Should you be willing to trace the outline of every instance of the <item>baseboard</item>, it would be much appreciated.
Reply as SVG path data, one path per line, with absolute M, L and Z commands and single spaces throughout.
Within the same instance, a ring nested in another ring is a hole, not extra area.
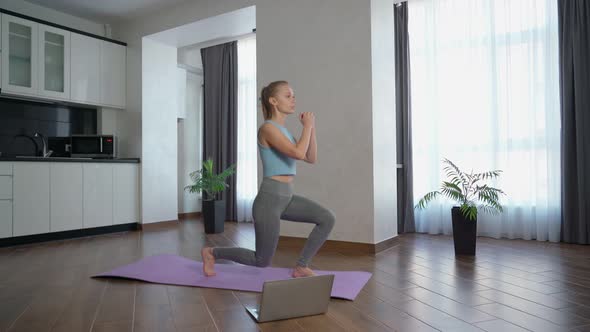
M 188 213 L 180 213 L 178 214 L 178 218 L 179 220 L 190 219 L 194 219 L 201 218 L 202 216 L 202 212 L 192 212 Z
M 328 252 L 335 252 L 357 254 L 374 254 L 392 247 L 398 244 L 397 236 L 393 238 L 385 240 L 376 244 L 341 241 L 331 240 L 327 240 L 322 247 L 319 252 L 327 253 Z M 307 239 L 298 237 L 280 236 L 278 246 L 281 248 L 302 248 Z
M 169 220 L 167 221 L 163 221 L 155 222 L 151 223 L 139 224 L 139 229 L 143 231 L 158 230 L 164 228 L 173 227 L 178 225 L 179 221 L 180 220 Z
M 121 232 L 134 231 L 139 228 L 139 224 L 135 223 L 131 223 L 127 224 L 124 224 L 100 227 L 56 232 L 15 237 L 0 239 L 0 247 L 4 247 L 28 244 L 70 239 L 114 233 Z
M 375 253 L 376 253 L 389 249 L 398 245 L 399 243 L 399 235 L 396 236 L 391 238 L 380 242 L 374 245 L 375 247 Z

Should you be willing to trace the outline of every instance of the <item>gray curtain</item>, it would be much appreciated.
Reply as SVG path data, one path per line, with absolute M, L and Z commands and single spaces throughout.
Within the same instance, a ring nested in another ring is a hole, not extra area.
M 237 42 L 232 42 L 201 49 L 201 53 L 203 66 L 204 98 L 203 125 L 203 159 L 212 158 L 217 174 L 237 162 L 237 67 Z M 222 193 L 220 198 L 226 200 L 226 220 L 237 220 L 236 195 L 236 178 L 235 174 L 228 179 L 229 188 Z
M 561 138 L 562 158 L 562 241 L 571 243 L 588 244 L 590 240 L 590 0 L 558 0 L 559 24 L 561 114 L 562 126 Z
M 411 120 L 410 85 L 410 70 L 408 20 L 408 9 L 407 2 L 394 5 L 395 35 L 395 66 L 396 104 L 397 164 L 402 164 L 402 168 L 397 170 L 398 217 L 398 233 L 416 232 L 415 231 L 413 192 L 413 176 Z

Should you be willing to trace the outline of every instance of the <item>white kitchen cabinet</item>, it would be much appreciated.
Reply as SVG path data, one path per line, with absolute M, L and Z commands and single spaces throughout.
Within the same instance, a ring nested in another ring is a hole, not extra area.
M 17 162 L 12 163 L 0 162 L 0 238 L 56 232 L 139 222 L 140 208 L 139 190 L 140 182 L 140 164 L 114 163 Z
M 38 23 L 20 18 L 11 16 L 6 14 L 2 14 L 2 76 L 2 92 L 6 93 L 24 95 L 37 95 L 38 89 Z
M 0 238 L 7 238 L 13 236 L 13 218 L 12 211 L 13 205 L 12 200 L 4 200 L 0 199 Z
M 0 199 L 7 200 L 13 198 L 13 180 L 12 175 L 13 177 L 12 163 L 4 162 L 0 162 Z
M 100 56 L 100 102 L 102 105 L 124 109 L 126 104 L 126 47 L 121 45 L 106 41 L 101 41 Z
M 70 98 L 72 101 L 86 104 L 97 105 L 100 103 L 100 78 L 101 74 L 100 69 L 100 53 L 102 40 L 75 33 L 71 33 L 71 69 L 70 73 L 71 81 Z
M 105 106 L 122 109 L 126 108 L 126 46 L 116 43 L 75 33 L 66 28 L 62 29 L 7 14 L 0 14 L 0 34 L 2 38 L 0 48 L 0 84 L 3 94 L 20 95 L 41 99 L 67 101 L 98 106 Z
M 83 197 L 84 219 L 83 228 L 88 228 L 104 226 L 109 226 L 113 224 L 113 164 L 99 163 L 83 163 L 84 191 Z
M 0 175 L 0 200 L 7 199 L 12 199 L 13 195 L 13 180 L 12 175 Z
M 38 93 L 40 96 L 49 97 L 53 99 L 66 100 L 70 99 L 70 32 L 68 31 L 45 25 L 39 23 L 38 27 L 39 33 L 39 61 L 39 89 Z
M 114 224 L 122 224 L 139 222 L 139 168 L 137 164 L 113 164 L 114 174 Z
M 20 162 L 14 163 L 13 174 L 13 232 L 14 236 L 19 236 L 46 233 L 50 231 L 50 190 L 49 163 L 41 162 Z
M 12 163 L 0 162 L 0 238 L 13 237 L 13 199 L 12 170 Z
M 83 229 L 83 169 L 81 163 L 51 163 L 50 166 L 50 207 L 51 214 L 50 223 L 50 231 L 54 232 L 78 229 Z
M 6 162 L 0 162 L 0 175 L 11 175 L 13 174 L 12 167 L 12 163 Z

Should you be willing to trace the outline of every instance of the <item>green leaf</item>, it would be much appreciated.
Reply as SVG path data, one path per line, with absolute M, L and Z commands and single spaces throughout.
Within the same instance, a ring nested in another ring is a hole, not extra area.
M 457 191 L 451 188 L 446 188 L 444 187 L 440 189 L 440 192 L 445 196 L 455 201 L 460 204 L 463 204 L 465 201 L 465 196 L 459 191 Z
M 422 197 L 416 205 L 415 208 L 420 209 L 424 209 L 429 202 L 433 200 L 441 194 L 437 191 L 427 193 L 423 198 Z
M 455 177 L 459 179 L 460 179 L 461 183 L 464 185 L 468 184 L 468 180 L 466 174 L 459 169 L 454 163 L 449 160 L 445 158 L 442 162 L 448 165 L 447 166 L 443 168 L 447 171 L 447 175 L 450 177 Z
M 464 217 L 472 221 L 476 219 L 478 211 L 476 206 L 468 204 L 463 204 L 460 208 L 460 210 Z
M 203 162 L 202 169 L 189 173 L 192 183 L 184 188 L 192 193 L 206 193 L 206 198 L 209 199 L 214 197 L 218 193 L 223 191 L 229 186 L 226 182 L 227 178 L 235 173 L 236 165 L 231 165 L 220 173 L 218 174 L 214 174 L 212 159 L 208 159 Z
M 462 194 L 462 190 L 461 189 L 455 182 L 451 182 L 443 181 L 443 187 L 446 188 L 452 189 Z
M 468 220 L 476 220 L 478 212 L 478 205 L 482 212 L 487 213 L 496 214 L 504 211 L 500 202 L 500 196 L 505 194 L 502 190 L 492 187 L 487 184 L 480 184 L 480 182 L 493 179 L 499 177 L 503 171 L 499 170 L 477 173 L 472 172 L 468 173 L 464 172 L 450 160 L 445 158 L 443 161 L 443 169 L 447 176 L 447 180 L 442 182 L 440 190 L 431 192 L 427 194 L 416 204 L 416 208 L 424 209 L 427 204 L 435 199 L 439 196 L 444 196 L 457 202 L 461 207 L 461 212 Z
M 474 174 L 474 178 L 481 180 L 491 179 L 499 177 L 502 172 L 501 170 L 496 170 L 492 171 Z
M 439 196 L 444 196 L 460 204 L 461 212 L 468 220 L 476 220 L 478 213 L 478 205 L 483 213 L 497 214 L 504 211 L 500 201 L 500 196 L 505 194 L 502 190 L 492 187 L 487 184 L 478 184 L 482 181 L 490 180 L 499 177 L 503 171 L 499 170 L 477 173 L 472 172 L 467 173 L 460 170 L 458 166 L 451 161 L 445 158 L 443 161 L 443 169 L 448 179 L 442 182 L 440 190 L 431 192 L 427 194 L 421 199 L 415 207 L 421 209 L 425 208 L 427 204 L 435 199 Z
M 488 205 L 480 205 L 479 208 L 480 209 L 485 213 L 492 215 L 496 215 L 500 213 L 502 211 L 497 210 L 495 207 Z

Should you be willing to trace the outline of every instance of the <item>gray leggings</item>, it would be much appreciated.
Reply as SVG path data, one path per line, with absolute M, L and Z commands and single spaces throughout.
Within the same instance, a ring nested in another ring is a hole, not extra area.
M 278 243 L 280 231 L 280 219 L 291 221 L 311 223 L 316 225 L 310 234 L 297 262 L 298 266 L 308 267 L 309 262 L 326 240 L 335 223 L 335 216 L 331 211 L 304 197 L 293 194 L 293 184 L 280 182 L 267 177 L 264 178 L 253 204 L 253 211 L 256 245 L 256 251 L 240 248 L 229 247 L 213 249 L 213 256 L 217 259 L 225 259 L 247 265 L 262 267 L 269 265 L 275 252 Z

